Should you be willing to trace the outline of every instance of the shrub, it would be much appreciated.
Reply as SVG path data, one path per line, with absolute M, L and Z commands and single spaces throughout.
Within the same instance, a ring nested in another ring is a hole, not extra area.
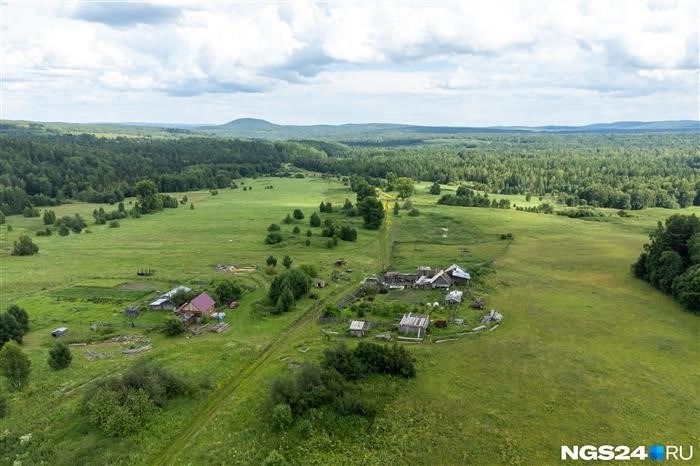
M 282 242 L 284 239 L 282 235 L 278 232 L 274 232 L 268 233 L 267 238 L 266 236 L 265 243 L 268 244 L 276 244 Z
M 297 226 L 295 226 L 293 230 L 293 234 L 299 234 L 300 232 L 300 228 Z
M 17 241 L 14 242 L 13 249 L 10 255 L 17 256 L 25 256 L 37 254 L 40 248 L 35 244 L 33 242 L 29 236 L 25 234 L 22 234 Z
M 272 223 L 274 224 L 270 224 L 267 229 L 268 232 L 278 231 L 281 229 L 279 225 Z
M 0 395 L 0 419 L 7 417 L 9 414 L 9 405 L 5 396 L 4 395 Z
M 310 239 L 306 239 L 305 244 L 306 246 L 310 246 L 311 245 L 311 241 Z
M 299 269 L 302 271 L 311 278 L 315 278 L 318 276 L 318 272 L 317 268 L 313 265 L 309 264 L 304 264 L 299 266 Z
M 63 369 L 68 367 L 72 360 L 72 355 L 70 350 L 68 346 L 62 341 L 57 341 L 54 345 L 49 351 L 48 363 L 51 368 L 58 370 Z
M 294 219 L 299 220 L 300 220 L 304 219 L 304 215 L 302 211 L 299 209 L 294 209 L 293 214 Z
M 276 267 L 277 263 L 277 258 L 271 255 L 266 259 L 266 263 L 268 266 L 275 267 Z
M 357 237 L 357 230 L 348 225 L 342 225 L 339 231 L 339 236 L 341 240 L 348 241 L 356 241 Z
M 158 366 L 148 363 L 141 363 L 133 367 L 120 378 L 114 377 L 98 382 L 86 394 L 82 401 L 82 410 L 90 422 L 102 430 L 107 436 L 114 437 L 123 436 L 139 430 L 149 419 L 153 413 L 169 399 L 189 392 L 190 388 L 183 379 Z
M 271 415 L 271 424 L 274 430 L 281 431 L 287 429 L 293 424 L 294 420 L 290 405 L 286 403 L 279 403 L 272 408 Z
M 283 223 L 288 224 L 294 223 L 292 218 L 288 213 L 284 219 L 283 218 Z
M 416 208 L 412 208 L 409 212 L 408 215 L 412 217 L 415 217 L 420 215 L 420 211 Z
M 109 222 L 109 228 L 116 228 L 120 227 L 120 225 L 119 221 L 115 220 L 113 220 Z
M 319 227 L 321 224 L 321 219 L 318 213 L 314 212 L 311 216 L 309 222 L 310 220 L 310 226 L 313 227 Z
M 179 318 L 175 317 L 169 317 L 164 323 L 163 331 L 166 336 L 176 336 L 184 333 L 185 329 L 183 322 Z

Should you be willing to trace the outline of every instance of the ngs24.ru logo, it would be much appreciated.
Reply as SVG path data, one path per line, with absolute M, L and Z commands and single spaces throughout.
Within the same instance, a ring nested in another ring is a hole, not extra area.
M 654 461 L 677 460 L 690 461 L 693 457 L 693 446 L 659 445 L 630 447 L 626 446 L 600 445 L 602 446 L 585 445 L 581 446 L 576 445 L 572 446 L 567 446 L 561 445 L 561 460 L 604 461 L 649 460 Z

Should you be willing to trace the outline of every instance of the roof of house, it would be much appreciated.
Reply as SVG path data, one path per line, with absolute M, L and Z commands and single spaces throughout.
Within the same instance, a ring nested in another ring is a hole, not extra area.
M 454 301 L 461 302 L 463 294 L 463 292 L 458 290 L 454 290 L 450 292 L 449 292 L 446 297 L 446 301 Z
M 439 280 L 441 278 L 443 278 L 447 283 L 451 283 L 451 279 L 447 273 L 443 270 L 441 270 L 441 271 L 437 273 L 431 278 L 429 282 L 432 284 Z
M 428 327 L 429 319 L 427 315 L 420 314 L 416 314 L 408 313 L 403 316 L 400 322 L 399 326 L 418 327 L 425 329 Z
M 160 296 L 162 298 L 170 299 L 171 298 L 177 294 L 181 292 L 185 292 L 186 293 L 191 291 L 191 288 L 181 285 L 180 285 L 176 287 L 167 292 Z
M 463 269 L 459 266 L 455 264 L 450 265 L 445 271 L 449 273 L 454 277 L 462 278 L 463 279 L 470 280 L 470 274 Z
M 352 330 L 359 331 L 366 330 L 367 321 L 352 320 L 350 324 L 349 330 L 354 331 Z
M 205 291 L 190 301 L 190 303 L 197 309 L 200 311 L 204 311 L 210 309 L 215 306 L 215 302 Z
M 161 297 L 157 299 L 150 303 L 150 306 L 158 306 L 166 302 L 169 302 L 169 298 L 165 297 Z

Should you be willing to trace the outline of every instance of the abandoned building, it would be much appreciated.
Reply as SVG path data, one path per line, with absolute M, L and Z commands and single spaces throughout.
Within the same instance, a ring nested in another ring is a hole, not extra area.
M 403 316 L 399 324 L 398 331 L 401 333 L 410 334 L 414 334 L 418 337 L 420 337 L 426 333 L 429 323 L 429 319 L 428 315 L 407 313 Z
M 454 290 L 449 292 L 445 298 L 445 304 L 448 305 L 454 305 L 459 304 L 462 302 L 463 292 L 459 290 Z
M 370 323 L 366 321 L 356 320 L 352 320 L 349 327 L 348 331 L 348 335 L 352 336 L 361 337 L 365 336 L 370 327 Z
M 427 266 L 418 266 L 415 273 L 406 273 L 394 271 L 386 272 L 382 277 L 381 283 L 385 286 L 393 289 L 410 288 L 421 288 L 428 289 L 441 288 L 445 289 L 453 285 L 468 285 L 470 280 L 470 274 L 456 264 L 452 264 L 448 269 L 438 271 L 434 273 L 432 268 Z M 366 279 L 367 283 L 374 282 L 374 276 Z

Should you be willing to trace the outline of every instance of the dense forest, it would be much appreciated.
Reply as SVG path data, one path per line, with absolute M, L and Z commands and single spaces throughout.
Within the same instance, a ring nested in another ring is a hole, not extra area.
M 117 202 L 132 194 L 136 182 L 143 179 L 153 179 L 160 192 L 178 192 L 207 188 L 220 188 L 228 186 L 232 179 L 273 173 L 301 149 L 297 143 L 276 143 L 210 138 L 192 138 L 170 139 L 100 138 L 89 135 L 59 135 L 61 136 L 0 137 L 0 210 L 5 214 L 18 214 L 31 205 L 51 205 L 66 199 L 76 199 L 93 202 Z M 314 148 L 303 148 L 308 152 Z
M 332 142 L 300 141 L 271 142 L 209 137 L 151 138 L 105 138 L 88 135 L 41 135 L 20 132 L 0 135 L 0 210 L 5 214 L 16 214 L 31 206 L 52 205 L 67 199 L 115 203 L 132 194 L 136 182 L 143 179 L 153 179 L 161 193 L 227 187 L 234 178 L 277 173 L 287 162 L 301 168 L 334 175 L 360 175 L 375 179 L 396 176 L 443 183 L 467 181 L 473 189 L 502 194 L 554 195 L 569 206 L 584 205 L 625 209 L 652 207 L 674 208 L 700 204 L 700 152 L 697 133 L 639 134 L 491 134 L 471 135 L 457 144 L 427 144 L 408 148 L 355 146 Z
M 537 135 L 482 135 L 456 147 L 429 146 L 407 149 L 379 149 L 357 148 L 341 156 L 306 154 L 294 161 L 296 165 L 315 171 L 339 174 L 356 174 L 384 178 L 390 173 L 426 181 L 452 182 L 457 181 L 471 182 L 474 188 L 493 193 L 542 195 L 557 194 L 561 201 L 571 206 L 582 204 L 623 209 L 640 209 L 646 207 L 674 208 L 700 204 L 700 149 L 696 132 L 670 134 L 640 134 L 602 135 L 597 134 Z
M 633 266 L 633 271 L 636 276 L 648 282 L 663 292 L 672 295 L 687 308 L 700 313 L 700 219 L 694 215 L 680 215 L 676 214 L 668 218 L 664 224 L 659 222 L 657 228 L 650 236 L 650 243 L 644 245 L 644 249 L 637 261 Z

